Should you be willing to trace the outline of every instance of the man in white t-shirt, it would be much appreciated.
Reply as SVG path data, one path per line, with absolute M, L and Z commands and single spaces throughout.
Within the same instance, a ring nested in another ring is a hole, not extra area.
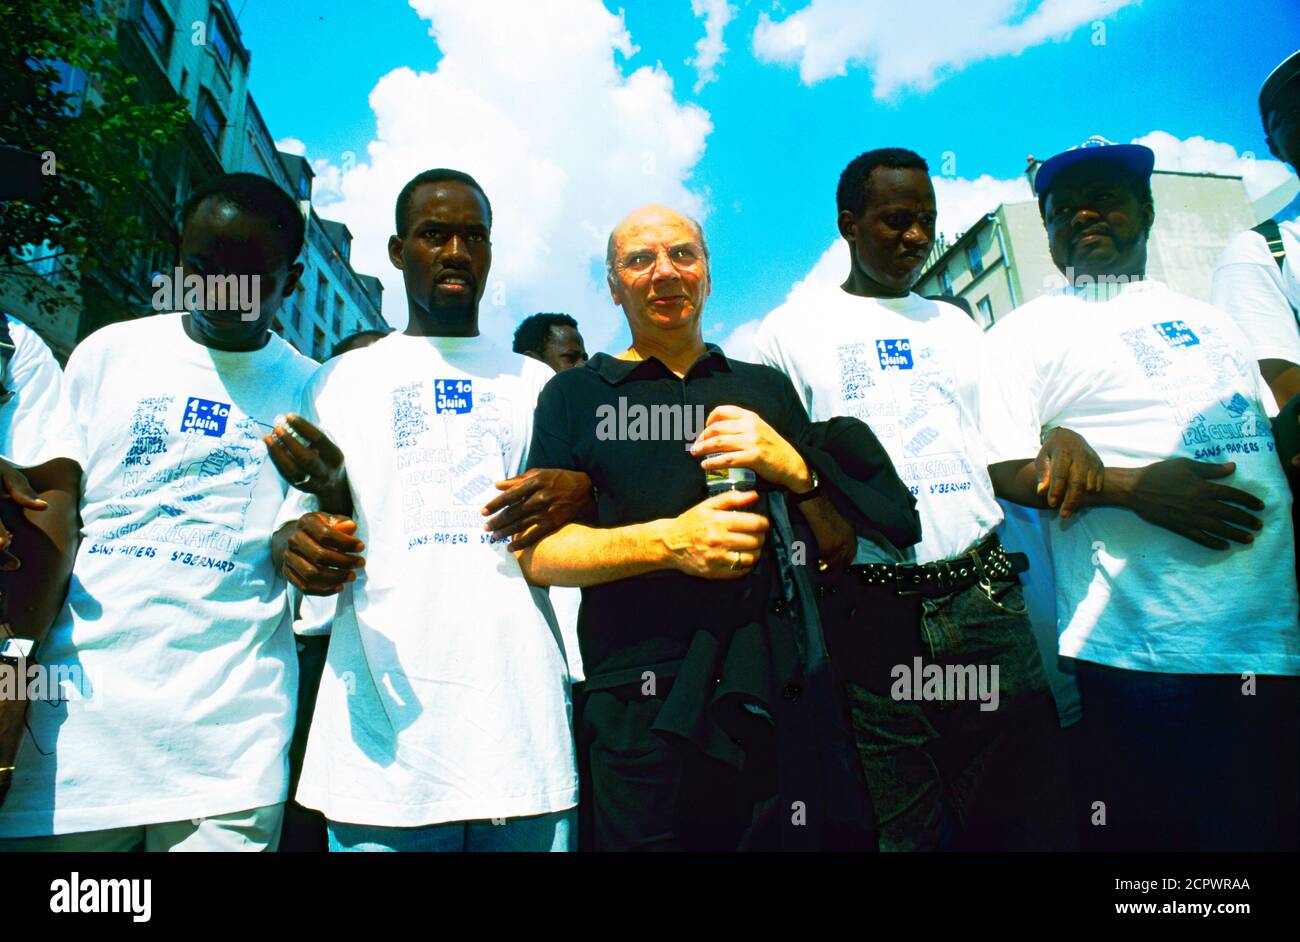
M 38 654 L 46 689 L 30 704 L 30 734 L 21 745 L 13 785 L 0 816 L 0 850 L 258 850 L 275 848 L 287 789 L 287 750 L 292 727 L 296 672 L 283 580 L 273 565 L 269 541 L 287 489 L 266 456 L 261 435 L 295 402 L 315 365 L 269 330 L 278 307 L 300 278 L 304 223 L 294 199 L 261 176 L 234 174 L 217 176 L 196 190 L 182 209 L 181 284 L 154 279 L 160 300 L 181 295 L 188 310 L 104 326 L 76 347 L 64 375 L 84 472 L 81 508 L 83 531 L 67 603 Z
M 1155 216 L 1149 183 L 1154 157 L 1148 148 L 1092 139 L 1043 163 L 1035 180 L 1053 259 L 1066 278 L 1068 289 L 1027 303 L 995 325 L 987 336 L 996 367 L 988 373 L 989 397 L 1002 400 L 989 433 L 991 472 L 1001 494 L 1024 497 L 1032 492 L 1034 454 L 1044 430 L 1064 424 L 1082 435 L 1105 463 L 1102 489 L 1085 496 L 1085 511 L 1049 524 L 1062 655 L 1074 658 L 1083 702 L 1083 781 L 1091 818 L 1090 843 L 1106 849 L 1277 849 L 1295 846 L 1295 737 L 1300 659 L 1289 493 L 1267 420 L 1267 393 L 1248 339 L 1224 312 L 1145 279 L 1146 244 Z
M 1259 226 L 1235 236 L 1224 249 L 1214 273 L 1210 302 L 1229 313 L 1250 341 L 1278 409 L 1300 392 L 1300 270 L 1300 196 L 1272 218 Z M 1293 53 L 1268 76 L 1259 93 L 1259 108 L 1270 153 L 1295 169 L 1300 166 L 1300 52 Z
M 984 337 L 979 327 L 957 307 L 911 293 L 935 237 L 936 199 L 924 159 L 908 149 L 883 148 L 858 155 L 841 174 L 837 194 L 839 232 L 849 247 L 850 267 L 843 285 L 797 294 L 765 319 L 755 342 L 761 361 L 788 375 L 813 421 L 848 415 L 871 425 L 916 500 L 923 540 L 907 550 L 860 537 L 849 582 L 837 596 L 827 629 L 832 658 L 847 682 L 854 730 L 881 829 L 881 849 L 906 850 L 949 847 L 1068 849 L 1074 845 L 1073 826 L 1064 812 L 1064 759 L 1059 749 L 1054 709 L 1014 569 L 993 531 L 1003 519 L 986 468 L 980 388 Z M 935 671 L 950 679 L 937 687 L 926 680 Z
M 287 508 L 281 539 L 285 572 L 302 591 L 323 596 L 350 589 L 336 612 L 297 800 L 325 813 L 331 851 L 444 850 L 571 850 L 578 793 L 567 664 L 545 591 L 528 586 L 506 542 L 484 528 L 483 504 L 498 493 L 492 483 L 517 476 L 524 468 L 537 394 L 554 371 L 479 335 L 478 310 L 490 267 L 491 206 L 478 183 L 458 170 L 431 170 L 414 177 L 399 194 L 389 259 L 404 273 L 409 315 L 408 329 L 325 365 L 306 389 L 301 412 L 269 440 L 272 458 L 303 493 Z M 580 496 L 591 493 L 586 475 L 563 474 Z
M 80 488 L 79 468 L 61 370 L 43 341 L 26 324 L 0 313 L 0 806 L 8 792 L 15 768 L 17 750 L 25 731 L 27 699 L 19 694 L 17 679 L 25 678 L 66 595 L 78 534 L 77 510 Z

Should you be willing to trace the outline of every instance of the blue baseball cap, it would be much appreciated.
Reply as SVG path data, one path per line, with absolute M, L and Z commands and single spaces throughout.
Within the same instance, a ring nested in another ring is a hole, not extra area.
M 1035 175 L 1034 184 L 1036 195 L 1046 194 L 1058 175 L 1064 170 L 1082 162 L 1105 162 L 1125 169 L 1144 180 L 1149 180 L 1153 170 L 1155 156 L 1153 151 L 1146 146 L 1133 144 L 1117 144 L 1095 134 L 1080 144 L 1054 156 L 1043 162 Z

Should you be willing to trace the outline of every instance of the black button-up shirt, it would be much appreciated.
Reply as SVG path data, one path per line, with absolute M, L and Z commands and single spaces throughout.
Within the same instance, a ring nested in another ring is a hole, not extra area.
M 532 468 L 556 468 L 586 471 L 598 490 L 594 526 L 609 528 L 676 516 L 707 498 L 702 461 L 687 450 L 711 411 L 719 405 L 733 405 L 755 412 L 804 455 L 842 509 L 859 528 L 882 532 L 903 546 L 920 539 L 913 501 L 871 431 L 855 420 L 838 420 L 837 435 L 815 434 L 789 378 L 770 367 L 729 359 L 712 343 L 681 379 L 655 357 L 635 362 L 597 353 L 584 367 L 562 372 L 549 382 L 539 397 L 528 464 Z M 584 589 L 578 631 L 589 687 L 638 681 L 644 669 L 664 670 L 683 657 L 694 634 L 702 629 L 725 636 L 728 627 L 759 619 L 770 602 L 770 553 L 748 576 L 735 580 L 706 580 L 667 569 Z M 851 438 L 854 473 L 846 474 L 820 447 L 832 436 L 841 446 Z

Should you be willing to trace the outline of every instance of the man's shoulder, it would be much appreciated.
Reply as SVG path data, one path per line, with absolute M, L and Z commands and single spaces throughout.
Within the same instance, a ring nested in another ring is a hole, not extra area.
M 984 335 L 992 341 L 997 341 L 1038 328 L 1043 328 L 1046 320 L 1057 318 L 1067 311 L 1071 303 L 1078 300 L 1058 293 L 1048 293 L 1025 302 L 994 322 Z
M 1264 236 L 1252 228 L 1237 233 L 1230 238 L 1221 253 L 1216 266 L 1218 268 L 1233 264 L 1253 264 L 1266 265 L 1271 268 L 1277 266 Z M 1292 240 L 1300 237 L 1293 224 L 1285 223 L 1279 227 L 1284 230 L 1290 227 Z
M 748 386 L 752 386 L 756 388 L 768 388 L 783 387 L 790 384 L 790 380 L 783 372 L 769 365 L 742 360 L 728 357 L 728 362 L 737 380 Z

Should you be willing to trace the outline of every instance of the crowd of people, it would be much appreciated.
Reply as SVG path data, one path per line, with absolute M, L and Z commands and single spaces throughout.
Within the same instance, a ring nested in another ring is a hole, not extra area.
M 479 330 L 479 308 L 491 271 L 493 208 L 483 187 L 463 170 L 430 169 L 400 189 L 387 254 L 405 282 L 406 330 L 349 337 L 319 366 L 270 329 L 302 274 L 303 217 L 292 197 L 261 176 L 227 173 L 202 184 L 181 207 L 180 267 L 212 284 L 229 275 L 259 279 L 261 303 L 250 317 L 208 291 L 183 310 L 110 324 L 80 342 L 62 371 L 34 332 L 6 315 L 0 417 L 0 850 L 328 850 L 332 851 L 1297 849 L 1300 647 L 1292 491 L 1300 402 L 1300 203 L 1227 245 L 1206 304 L 1147 277 L 1147 243 L 1156 220 L 1150 149 L 1092 138 L 1043 162 L 1033 181 L 1052 257 L 1067 286 L 1024 303 L 985 332 L 957 305 L 912 291 L 933 246 L 939 211 L 926 160 L 904 147 L 870 149 L 847 162 L 833 193 L 847 260 L 842 285 L 798 293 L 762 321 L 753 364 L 703 340 L 711 260 L 701 224 L 665 205 L 634 208 L 608 235 L 607 287 L 632 336 L 626 351 L 588 355 L 576 320 L 558 312 L 528 317 L 508 348 Z M 1269 75 L 1258 101 L 1271 152 L 1294 168 L 1300 163 L 1300 52 Z

